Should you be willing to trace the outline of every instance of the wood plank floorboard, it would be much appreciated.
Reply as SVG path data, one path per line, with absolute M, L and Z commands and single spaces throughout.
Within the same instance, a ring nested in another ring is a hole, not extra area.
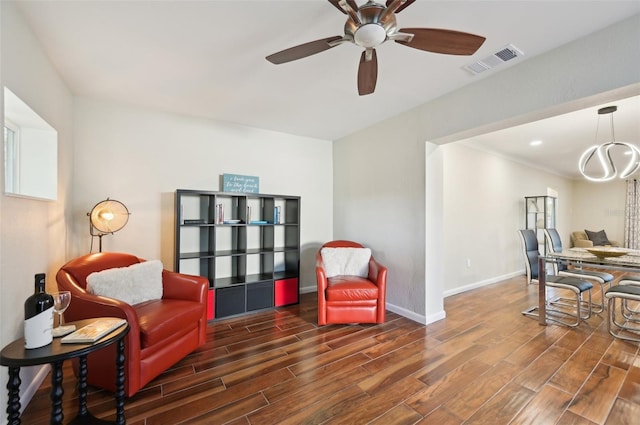
M 375 324 L 317 326 L 317 295 L 301 294 L 301 304 L 208 323 L 207 343 L 177 363 L 124 403 L 128 425 L 220 424 L 237 425 L 307 424 L 432 425 L 506 424 L 563 425 L 636 425 L 640 416 L 640 356 L 637 344 L 614 339 L 607 331 L 606 312 L 595 315 L 575 329 L 553 324 L 542 326 L 520 312 L 537 303 L 537 285 L 527 285 L 522 276 L 445 298 L 446 319 L 425 326 L 388 311 L 386 324 Z M 48 376 L 20 417 L 24 425 L 49 424 L 51 383 Z M 88 399 L 89 411 L 100 419 L 115 420 L 113 394 L 91 386 Z M 76 380 L 68 361 L 64 366 L 63 407 L 67 424 L 77 410 Z M 599 291 L 594 291 L 594 299 L 599 300 Z

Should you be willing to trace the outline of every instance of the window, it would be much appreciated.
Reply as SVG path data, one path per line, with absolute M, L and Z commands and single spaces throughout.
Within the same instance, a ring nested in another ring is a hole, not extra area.
M 4 129 L 5 181 L 5 194 L 40 199 L 53 200 L 57 199 L 57 131 L 44 120 L 23 101 L 6 87 L 4 87 L 4 100 L 5 118 Z
M 5 189 L 7 192 L 18 193 L 20 189 L 17 187 L 18 181 L 18 169 L 19 159 L 18 144 L 19 132 L 18 128 L 9 121 L 5 121 L 4 132 L 4 158 L 5 180 Z

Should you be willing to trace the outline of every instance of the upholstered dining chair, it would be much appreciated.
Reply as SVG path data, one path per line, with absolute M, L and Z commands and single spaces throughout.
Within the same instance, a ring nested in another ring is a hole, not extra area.
M 568 326 L 575 327 L 579 325 L 581 321 L 591 317 L 591 290 L 593 286 L 589 281 L 569 276 L 545 275 L 546 287 L 569 291 L 573 294 L 573 298 L 556 298 L 549 300 L 545 300 L 547 315 L 546 319 L 560 323 Z M 518 232 L 521 242 L 522 250 L 525 260 L 527 283 L 538 283 L 539 273 L 545 273 L 545 270 L 539 271 L 539 250 L 536 232 L 531 229 L 523 229 Z M 522 312 L 526 316 L 539 317 L 537 306 Z M 562 320 L 561 316 L 573 317 L 572 321 Z M 588 299 L 582 298 L 585 293 Z
M 625 274 L 618 280 L 617 285 L 628 285 L 635 286 L 640 288 L 640 275 L 634 274 Z M 628 303 L 627 300 L 622 300 L 622 312 L 623 316 L 627 319 L 634 319 L 640 315 L 640 311 L 634 310 L 628 307 Z
M 599 271 L 574 268 L 570 268 L 565 264 L 560 264 L 553 262 L 554 274 L 564 276 L 571 276 L 581 279 L 585 279 L 596 282 L 599 285 L 601 297 L 601 303 L 593 303 L 592 307 L 594 313 L 599 313 L 603 311 L 605 307 L 605 286 L 610 287 L 614 279 L 613 275 L 608 273 Z M 556 228 L 546 228 L 544 232 L 548 248 L 551 253 L 560 253 L 563 249 L 561 238 Z
M 387 268 L 375 260 L 371 254 L 371 250 L 356 242 L 344 240 L 335 240 L 324 244 L 318 251 L 316 257 L 316 273 L 318 289 L 318 324 L 385 323 Z
M 606 291 L 605 296 L 608 301 L 608 320 L 607 327 L 610 334 L 615 337 L 623 340 L 635 342 L 640 342 L 640 318 L 637 317 L 637 313 L 630 310 L 627 307 L 628 302 L 635 302 L 637 306 L 640 302 L 640 286 L 635 284 L 620 284 L 611 287 Z M 616 304 L 616 300 L 620 300 L 621 309 L 620 314 L 617 313 Z

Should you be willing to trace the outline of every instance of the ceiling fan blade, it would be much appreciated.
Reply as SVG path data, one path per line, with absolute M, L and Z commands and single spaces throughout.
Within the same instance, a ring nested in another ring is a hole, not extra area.
M 442 29 L 418 28 L 403 28 L 398 32 L 414 34 L 413 40 L 409 41 L 396 40 L 397 43 L 421 50 L 437 53 L 457 55 L 471 55 L 475 53 L 485 41 L 485 37 L 457 31 Z
M 358 89 L 359 95 L 366 95 L 374 92 L 377 80 L 377 74 L 378 70 L 377 57 L 375 49 L 368 49 L 362 53 L 358 71 Z
M 407 0 L 405 3 L 398 7 L 395 13 L 398 13 L 405 9 L 405 8 L 409 6 L 417 0 Z M 386 5 L 386 7 L 388 7 L 396 0 L 387 0 Z
M 339 44 L 330 45 L 332 42 L 343 39 L 340 35 L 327 38 L 318 40 L 295 46 L 267 56 L 266 59 L 272 63 L 276 64 L 280 64 L 292 61 L 313 55 L 329 49 Z
M 329 0 L 329 2 L 335 6 L 338 9 L 345 14 L 347 14 L 348 13 L 344 10 L 342 8 L 339 4 L 340 0 Z M 347 3 L 351 6 L 354 11 L 358 11 L 358 7 L 354 0 L 347 0 Z

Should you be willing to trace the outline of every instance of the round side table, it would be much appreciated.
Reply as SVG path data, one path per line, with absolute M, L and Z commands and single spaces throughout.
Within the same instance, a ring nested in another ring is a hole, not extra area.
M 125 358 L 124 349 L 124 336 L 129 332 L 129 324 L 124 324 L 93 343 L 61 343 L 59 338 L 55 338 L 51 344 L 35 349 L 24 349 L 25 342 L 23 338 L 14 341 L 3 348 L 0 354 L 0 365 L 9 367 L 9 380 L 7 386 L 9 393 L 7 411 L 9 425 L 20 425 L 20 411 L 19 390 L 21 382 L 19 375 L 20 367 L 46 364 L 50 363 L 52 367 L 51 410 L 50 424 L 62 424 L 63 420 L 62 397 L 64 392 L 62 382 L 62 365 L 65 360 L 72 359 L 77 357 L 79 362 L 78 379 L 78 414 L 71 424 L 101 424 L 114 423 L 98 419 L 89 413 L 86 405 L 87 399 L 87 355 L 117 342 L 117 351 L 115 361 L 117 368 L 115 400 L 116 404 L 116 424 L 121 425 L 125 424 L 124 409 L 124 362 Z M 79 329 L 99 319 L 99 318 L 70 322 Z

